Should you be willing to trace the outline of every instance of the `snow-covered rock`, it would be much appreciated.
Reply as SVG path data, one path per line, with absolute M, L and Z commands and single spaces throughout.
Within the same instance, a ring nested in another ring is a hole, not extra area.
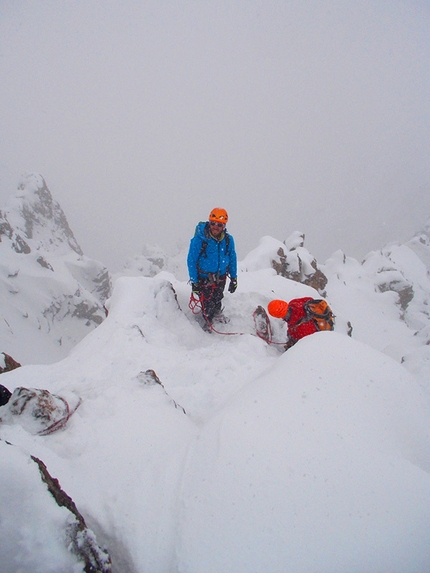
M 57 360 L 67 355 L 71 348 L 93 328 L 100 324 L 105 317 L 104 303 L 110 294 L 111 282 L 107 269 L 100 263 L 85 257 L 68 224 L 67 219 L 59 204 L 55 201 L 41 176 L 32 174 L 24 178 L 19 185 L 16 193 L 5 210 L 0 211 L 0 296 L 1 310 L 0 332 L 3 350 L 22 363 L 42 363 Z
M 42 461 L 27 454 L 19 448 L 0 440 L 0 455 L 2 471 L 0 494 L 1 519 L 0 524 L 0 550 L 2 557 L 2 572 L 7 573 L 24 572 L 46 573 L 96 571 L 100 573 L 109 573 L 111 569 L 110 557 L 106 551 L 98 545 L 94 533 L 88 529 L 83 518 L 77 509 L 72 499 L 62 490 L 58 481 L 50 475 Z M 29 524 L 37 520 L 37 528 L 29 528 Z M 13 521 L 15 527 L 10 526 Z
M 316 290 L 321 296 L 325 296 L 325 288 L 327 283 L 327 279 L 319 267 L 317 261 L 304 246 L 304 241 L 305 237 L 303 233 L 295 232 L 287 239 L 282 243 L 271 237 L 265 237 L 260 240 L 259 246 L 246 256 L 239 266 L 243 270 L 255 270 L 270 267 L 274 269 L 278 275 L 288 279 L 296 281 L 309 286 Z

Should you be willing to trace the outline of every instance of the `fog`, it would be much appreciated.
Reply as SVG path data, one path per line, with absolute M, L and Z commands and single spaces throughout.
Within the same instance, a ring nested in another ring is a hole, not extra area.
M 430 6 L 429 1 L 241 0 L 140 0 L 32 1 L 0 0 L 0 209 L 14 191 L 24 172 L 42 173 L 55 199 L 59 201 L 84 252 L 116 270 L 127 256 L 140 253 L 145 243 L 171 251 L 187 245 L 197 221 L 206 220 L 211 207 L 226 207 L 230 217 L 228 228 L 236 240 L 239 257 L 244 257 L 265 234 L 283 240 L 296 230 L 306 233 L 306 247 L 322 261 L 339 248 L 357 259 L 393 240 L 405 240 L 423 225 L 430 215 Z

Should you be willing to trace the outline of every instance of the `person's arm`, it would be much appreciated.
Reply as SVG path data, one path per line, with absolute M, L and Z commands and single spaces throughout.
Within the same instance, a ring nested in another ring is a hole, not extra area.
M 197 266 L 198 258 L 201 248 L 201 240 L 197 237 L 193 237 L 190 242 L 190 245 L 187 260 L 188 271 L 191 283 L 197 284 L 198 280 L 198 273 Z
M 237 279 L 237 257 L 235 249 L 235 245 L 233 237 L 230 234 L 229 239 L 230 243 L 229 244 L 229 273 L 231 278 L 233 279 Z

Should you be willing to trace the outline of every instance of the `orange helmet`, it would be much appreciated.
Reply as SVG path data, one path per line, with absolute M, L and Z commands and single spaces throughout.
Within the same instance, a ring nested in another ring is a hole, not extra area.
M 213 208 L 209 216 L 209 221 L 212 221 L 221 223 L 226 224 L 228 220 L 228 215 L 226 210 L 221 208 Z
M 283 300 L 272 300 L 268 305 L 268 311 L 271 316 L 278 318 L 285 318 L 289 306 L 287 302 Z

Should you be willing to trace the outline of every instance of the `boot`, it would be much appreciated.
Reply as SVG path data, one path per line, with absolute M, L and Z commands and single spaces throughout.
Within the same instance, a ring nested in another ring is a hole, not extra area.
M 222 311 L 218 313 L 213 317 L 213 321 L 222 324 L 226 324 L 230 322 L 230 321 L 229 317 L 225 316 Z

